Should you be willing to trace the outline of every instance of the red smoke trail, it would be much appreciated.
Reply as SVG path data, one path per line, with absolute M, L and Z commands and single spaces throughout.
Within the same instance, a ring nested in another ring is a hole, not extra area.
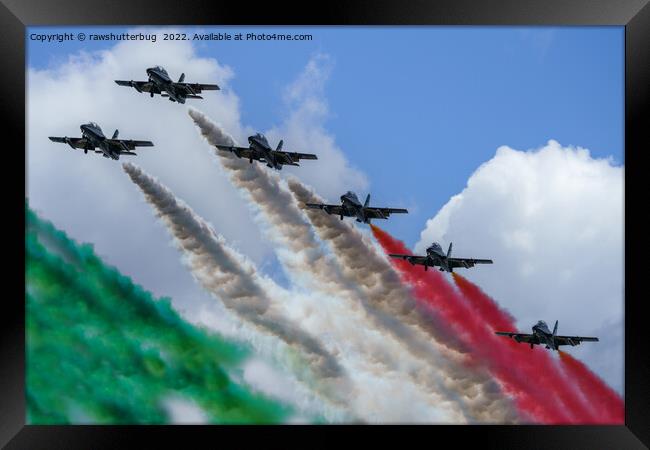
M 589 423 L 595 421 L 582 402 L 578 393 L 569 388 L 563 380 L 563 374 L 545 351 L 538 349 L 531 350 L 495 335 L 492 326 L 473 310 L 471 305 L 435 270 L 424 272 L 421 267 L 412 265 L 405 260 L 392 260 L 402 279 L 410 285 L 416 298 L 437 310 L 439 314 L 455 331 L 468 346 L 474 356 L 487 365 L 493 374 L 500 382 L 505 392 L 513 397 L 520 411 L 536 422 L 545 423 Z M 408 249 L 403 244 L 375 226 L 371 226 L 374 235 L 387 253 L 408 253 Z M 500 317 L 500 323 L 507 323 L 508 317 Z
M 455 283 L 463 295 L 469 302 L 473 310 L 477 312 L 482 319 L 493 328 L 500 331 L 509 331 L 515 329 L 515 319 L 507 312 L 502 310 L 498 306 L 492 299 L 482 292 L 480 288 L 460 275 L 451 273 Z
M 624 424 L 624 403 L 620 396 L 595 374 L 583 363 L 565 352 L 559 351 L 560 359 L 563 367 L 572 379 L 576 380 L 580 388 L 600 414 L 602 419 L 600 423 L 617 424 Z
M 470 303 L 479 316 L 489 324 L 491 328 L 503 331 L 516 330 L 515 325 L 515 321 L 510 314 L 502 310 L 491 297 L 486 294 L 476 285 L 458 274 L 454 273 L 452 275 L 458 288 L 464 296 Z M 603 414 L 602 409 L 598 407 L 589 394 L 585 389 L 581 389 L 583 394 L 586 398 L 590 412 L 588 421 L 591 423 L 603 423 L 607 421 L 607 417 Z M 563 376 L 557 379 L 559 389 L 566 385 L 565 383 L 576 382 L 572 377 L 568 377 Z M 572 392 L 565 392 L 564 395 L 572 395 Z M 578 362 L 567 355 L 565 355 L 572 360 Z M 585 404 L 581 408 L 586 409 Z

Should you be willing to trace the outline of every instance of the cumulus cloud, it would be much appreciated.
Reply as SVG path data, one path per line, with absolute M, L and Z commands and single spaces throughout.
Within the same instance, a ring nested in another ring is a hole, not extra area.
M 433 241 L 440 241 L 444 246 L 454 241 L 454 256 L 465 257 L 493 258 L 494 265 L 473 268 L 465 274 L 512 313 L 521 331 L 528 332 L 535 321 L 542 319 L 550 323 L 559 320 L 559 334 L 598 335 L 602 342 L 569 349 L 573 355 L 583 359 L 617 390 L 622 392 L 623 342 L 621 333 L 606 332 L 613 328 L 623 329 L 623 274 L 624 168 L 613 164 L 611 159 L 593 159 L 587 149 L 562 146 L 552 139 L 544 147 L 530 151 L 520 151 L 504 146 L 500 147 L 493 158 L 482 165 L 471 175 L 464 190 L 450 199 L 433 218 L 428 220 L 414 251 L 421 252 Z M 612 356 L 605 365 L 601 362 L 603 348 Z
M 44 69 L 27 68 L 27 178 L 26 193 L 31 207 L 80 241 L 91 242 L 100 256 L 158 296 L 171 296 L 175 307 L 187 318 L 230 336 L 238 336 L 238 325 L 232 322 L 223 307 L 193 282 L 192 277 L 179 263 L 178 256 L 162 224 L 152 222 L 151 215 L 116 162 L 50 142 L 47 136 L 80 136 L 79 124 L 93 120 L 98 123 L 107 135 L 118 128 L 122 138 L 152 140 L 156 146 L 139 150 L 137 157 L 124 157 L 159 177 L 179 195 L 192 204 L 193 209 L 218 229 L 231 245 L 262 267 L 273 261 L 272 249 L 255 224 L 250 210 L 224 172 L 213 164 L 210 153 L 194 149 L 206 146 L 187 117 L 188 106 L 195 105 L 243 142 L 256 128 L 241 121 L 239 96 L 229 87 L 236 71 L 212 58 L 200 56 L 192 44 L 184 41 L 160 41 L 153 45 L 147 42 L 123 41 L 106 50 L 95 52 L 78 52 Z M 113 83 L 115 79 L 146 80 L 145 67 L 163 65 L 174 79 L 185 73 L 187 81 L 217 83 L 221 91 L 202 93 L 204 99 L 180 105 L 158 96 L 153 98 Z M 334 166 L 341 173 L 349 172 L 340 151 L 323 127 L 325 115 L 316 111 L 309 113 L 305 104 L 315 102 L 324 105 L 323 90 L 312 90 L 307 86 L 285 103 L 287 124 L 291 117 L 309 117 L 300 124 L 314 129 L 301 132 L 330 144 L 330 160 L 344 162 Z M 310 80 L 317 65 L 306 61 L 307 67 L 299 79 Z M 330 180 L 321 177 L 318 186 L 327 190 Z M 286 145 L 303 146 L 303 142 L 293 142 L 284 135 Z M 277 129 L 289 128 L 279 117 Z M 143 32 L 155 31 L 151 28 L 137 28 Z
M 199 320 L 201 315 L 220 315 L 221 311 L 212 306 L 205 309 L 210 297 L 194 285 L 188 272 L 180 269 L 174 247 L 160 244 L 169 240 L 163 228 L 152 224 L 150 216 L 138 200 L 118 164 L 97 154 L 88 154 L 48 141 L 47 136 L 80 136 L 79 124 L 93 120 L 108 134 L 119 128 L 122 139 L 150 139 L 156 146 L 139 150 L 137 157 L 124 157 L 164 180 L 169 187 L 192 204 L 194 209 L 216 227 L 232 245 L 263 267 L 273 260 L 272 249 L 255 224 L 250 210 L 224 172 L 213 165 L 209 152 L 195 151 L 195 147 L 205 148 L 205 144 L 187 117 L 188 106 L 196 105 L 242 143 L 256 128 L 242 123 L 239 96 L 229 87 L 236 71 L 212 58 L 200 56 L 192 44 L 185 41 L 160 41 L 155 43 L 125 40 L 106 50 L 95 52 L 77 52 L 45 69 L 28 68 L 27 77 L 27 195 L 33 208 L 81 241 L 92 242 L 101 256 L 157 295 L 171 296 L 177 309 L 193 321 Z M 288 116 L 278 118 L 277 130 L 292 130 L 298 127 L 303 140 L 293 140 L 292 135 L 283 136 L 286 145 L 307 148 L 312 144 L 311 137 L 325 143 L 321 162 L 346 179 L 365 178 L 356 171 L 348 168 L 340 150 L 323 126 L 327 114 L 323 88 L 328 72 L 320 62 L 328 59 L 320 56 L 306 62 L 306 68 L 288 88 L 285 106 Z M 186 73 L 186 80 L 219 84 L 221 91 L 203 93 L 204 99 L 180 105 L 158 96 L 153 98 L 114 83 L 114 79 L 137 80 L 146 79 L 145 67 L 163 65 L 174 79 Z M 320 176 L 313 184 L 320 189 L 333 191 L 346 182 Z M 326 111 L 315 109 L 306 105 L 321 105 Z M 143 32 L 152 32 L 153 28 L 137 28 Z
M 137 161 L 141 166 L 163 178 L 176 192 L 191 200 L 194 208 L 219 228 L 225 236 L 255 261 L 261 260 L 272 251 L 263 241 L 246 208 L 241 206 L 238 194 L 226 177 L 212 166 L 206 153 L 193 151 L 191 147 L 204 145 L 186 118 L 187 107 L 157 96 L 153 98 L 113 83 L 115 79 L 146 79 L 145 68 L 157 64 L 165 66 L 173 78 L 184 72 L 187 80 L 219 84 L 223 91 L 205 92 L 203 104 L 213 117 L 235 131 L 240 127 L 239 100 L 229 87 L 234 71 L 212 59 L 199 57 L 189 43 L 180 41 L 151 43 L 127 40 L 101 52 L 73 54 L 60 64 L 43 70 L 28 69 L 27 112 L 28 131 L 27 172 L 27 195 L 33 208 L 81 241 L 92 242 L 99 255 L 157 295 L 170 295 L 178 309 L 191 315 L 210 298 L 194 285 L 189 275 L 179 264 L 176 252 L 171 246 L 160 245 L 169 240 L 163 228 L 152 224 L 151 217 L 137 197 L 129 180 L 122 174 L 120 163 L 50 142 L 48 136 L 80 136 L 79 125 L 91 120 L 97 122 L 108 136 L 118 127 L 121 138 L 153 140 L 155 147 L 141 149 L 138 156 L 121 158 Z

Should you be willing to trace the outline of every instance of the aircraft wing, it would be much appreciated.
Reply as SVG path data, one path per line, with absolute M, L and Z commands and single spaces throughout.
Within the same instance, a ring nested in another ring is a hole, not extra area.
M 510 332 L 501 332 L 498 331 L 494 333 L 502 336 L 507 336 L 513 339 L 519 343 L 522 342 L 536 344 L 540 344 L 540 343 L 537 337 L 531 334 L 526 334 Z
M 364 208 L 365 215 L 367 218 L 378 219 L 387 219 L 391 214 L 398 213 L 408 213 L 407 209 L 397 208 L 386 208 L 368 207 Z
M 172 83 L 177 92 L 182 92 L 189 96 L 195 95 L 200 93 L 204 90 L 220 90 L 219 86 L 215 84 L 188 83 L 187 83 L 176 83 Z
M 290 165 L 294 165 L 302 159 L 307 159 L 314 160 L 318 159 L 316 155 L 312 154 L 301 153 L 293 152 L 289 152 L 273 150 L 272 153 L 278 158 L 283 160 L 283 164 Z
M 336 215 L 340 215 L 349 216 L 345 211 L 341 205 L 316 204 L 312 203 L 306 203 L 305 206 L 311 209 L 319 209 L 323 210 L 329 214 Z
M 416 264 L 423 265 L 427 259 L 427 257 L 425 256 L 410 255 L 402 254 L 389 254 L 388 257 L 398 258 L 406 260 L 412 264 Z
M 266 161 L 260 157 L 259 153 L 252 150 L 248 147 L 242 147 L 223 145 L 215 145 L 219 150 L 233 152 L 238 158 L 253 159 L 261 161 Z
M 128 150 L 135 150 L 136 147 L 150 147 L 154 145 L 151 141 L 132 140 L 112 139 L 106 139 L 105 142 L 116 147 L 120 148 L 121 152 L 125 152 L 124 147 L 125 145 Z
M 95 148 L 87 139 L 83 138 L 54 137 L 48 137 L 51 141 L 59 143 L 64 143 L 69 145 L 72 147 L 82 149 L 86 149 L 90 150 Z
M 144 92 L 148 93 L 161 94 L 161 90 L 153 83 L 148 81 L 135 81 L 115 80 L 116 84 L 123 86 L 132 87 L 139 92 Z
M 596 337 L 592 337 L 570 336 L 555 336 L 555 341 L 557 346 L 565 345 L 569 345 L 573 346 L 578 345 L 583 341 L 588 341 L 595 342 L 600 340 Z
M 489 259 L 484 259 L 462 258 L 449 258 L 448 263 L 451 268 L 461 267 L 466 268 L 474 267 L 474 265 L 479 264 L 491 264 L 494 262 Z

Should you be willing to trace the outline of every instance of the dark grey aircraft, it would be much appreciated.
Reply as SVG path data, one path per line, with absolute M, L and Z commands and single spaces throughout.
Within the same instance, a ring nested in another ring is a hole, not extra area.
M 497 335 L 507 336 L 513 339 L 518 343 L 524 342 L 530 344 L 531 349 L 536 345 L 545 345 L 545 349 L 558 350 L 561 345 L 569 345 L 574 346 L 578 345 L 583 341 L 599 341 L 598 337 L 564 336 L 557 336 L 558 320 L 556 322 L 552 333 L 544 321 L 540 320 L 532 328 L 533 334 L 523 334 L 511 332 L 504 332 L 496 331 Z
M 426 249 L 427 256 L 423 256 L 399 254 L 389 254 L 390 257 L 399 258 L 406 260 L 413 265 L 419 264 L 424 266 L 424 270 L 427 271 L 429 267 L 439 266 L 441 271 L 453 272 L 453 268 L 468 268 L 472 267 L 476 264 L 493 264 L 491 259 L 455 258 L 451 258 L 452 243 L 450 243 L 447 253 L 444 253 L 440 244 L 435 242 Z
M 339 215 L 342 221 L 344 217 L 355 217 L 357 222 L 365 223 L 369 224 L 372 219 L 387 219 L 391 213 L 408 213 L 407 209 L 395 208 L 389 208 L 373 207 L 369 206 L 370 194 L 368 194 L 363 206 L 354 192 L 349 191 L 340 197 L 342 205 L 333 205 L 308 203 L 304 204 L 309 208 L 314 209 L 323 209 L 327 214 Z
M 174 101 L 183 104 L 187 98 L 196 99 L 203 99 L 199 94 L 204 90 L 220 90 L 219 86 L 215 84 L 184 83 L 185 73 L 181 74 L 178 82 L 173 82 L 165 69 L 159 66 L 155 66 L 147 69 L 148 81 L 136 81 L 114 80 L 119 85 L 133 87 L 136 91 L 149 93 L 152 98 L 156 94 L 161 94 L 162 97 L 168 97 L 170 101 Z
M 254 160 L 265 162 L 268 167 L 281 170 L 283 165 L 299 166 L 298 162 L 302 159 L 314 160 L 318 159 L 316 155 L 303 153 L 287 152 L 282 150 L 283 144 L 282 139 L 275 150 L 272 149 L 264 135 L 258 133 L 248 138 L 249 147 L 241 147 L 222 145 L 216 145 L 221 150 L 233 152 L 239 158 L 249 159 L 250 164 Z
M 128 140 L 118 139 L 118 130 L 116 129 L 111 139 L 106 138 L 101 129 L 94 121 L 80 126 L 81 132 L 83 137 L 79 138 L 59 137 L 48 137 L 52 142 L 65 143 L 69 145 L 73 148 L 83 149 L 86 155 L 90 149 L 97 153 L 101 153 L 104 157 L 118 160 L 120 155 L 137 155 L 133 151 L 137 147 L 150 147 L 154 144 L 150 141 Z

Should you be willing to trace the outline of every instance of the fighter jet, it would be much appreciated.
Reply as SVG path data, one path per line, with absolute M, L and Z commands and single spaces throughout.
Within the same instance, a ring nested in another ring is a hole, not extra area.
M 523 334 L 511 332 L 504 332 L 496 331 L 497 335 L 507 336 L 513 339 L 518 343 L 524 342 L 529 343 L 531 349 L 536 345 L 540 345 L 544 344 L 546 349 L 555 350 L 559 350 L 559 346 L 566 345 L 577 346 L 583 341 L 589 341 L 594 342 L 600 340 L 596 337 L 566 336 L 557 336 L 558 321 L 556 321 L 552 334 L 545 322 L 540 320 L 532 328 L 533 334 Z
M 357 222 L 364 223 L 370 223 L 372 219 L 387 219 L 391 213 L 408 213 L 407 209 L 395 208 L 389 208 L 373 207 L 369 206 L 370 194 L 368 194 L 363 205 L 360 202 L 356 194 L 350 191 L 348 191 L 340 197 L 341 205 L 316 204 L 312 203 L 306 203 L 305 206 L 312 209 L 319 209 L 324 210 L 327 214 L 339 215 L 342 221 L 344 217 L 355 217 Z
M 450 256 L 452 251 L 452 243 L 450 243 L 447 253 L 444 253 L 440 244 L 435 242 L 426 249 L 426 256 L 422 256 L 401 254 L 389 254 L 390 257 L 399 258 L 406 260 L 413 265 L 419 264 L 424 266 L 424 270 L 427 271 L 429 267 L 439 266 L 441 271 L 453 272 L 453 269 L 459 267 L 464 268 L 468 268 L 472 267 L 476 264 L 492 264 L 493 260 L 487 259 L 459 258 L 453 258 Z
M 105 156 L 103 157 L 119 160 L 119 155 L 137 155 L 133 151 L 137 147 L 150 147 L 154 144 L 150 141 L 128 140 L 118 139 L 119 131 L 116 129 L 111 139 L 106 138 L 101 129 L 95 122 L 89 122 L 80 126 L 81 132 L 83 137 L 79 138 L 59 137 L 48 137 L 52 142 L 65 143 L 69 145 L 73 148 L 83 149 L 86 155 L 90 149 Z
M 204 90 L 220 90 L 219 86 L 215 84 L 184 83 L 185 73 L 181 74 L 178 82 L 173 82 L 165 69 L 160 66 L 147 68 L 148 81 L 136 81 L 114 80 L 118 85 L 132 87 L 141 93 L 146 91 L 152 97 L 156 94 L 161 94 L 162 97 L 168 97 L 170 101 L 177 102 L 184 105 L 186 98 L 197 99 L 203 99 L 198 95 Z
M 239 158 L 249 159 L 250 164 L 254 160 L 265 162 L 268 167 L 281 170 L 283 165 L 299 166 L 298 162 L 302 159 L 307 159 L 314 160 L 318 159 L 316 155 L 303 153 L 287 152 L 282 150 L 284 140 L 280 140 L 277 147 L 274 151 L 268 142 L 267 138 L 260 132 L 255 135 L 248 137 L 249 147 L 241 147 L 222 145 L 215 145 L 221 150 L 233 152 Z

